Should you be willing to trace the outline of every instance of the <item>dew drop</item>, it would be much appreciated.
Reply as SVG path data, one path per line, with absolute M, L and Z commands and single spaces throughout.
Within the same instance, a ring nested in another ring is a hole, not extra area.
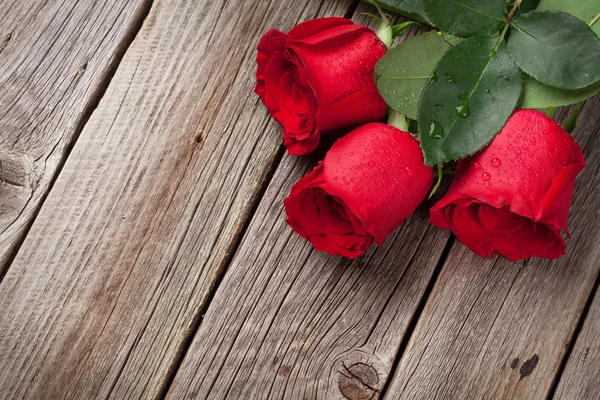
M 516 146 L 514 148 L 514 153 L 518 155 L 521 154 L 521 150 L 520 147 Z
M 495 167 L 499 167 L 501 164 L 501 160 L 498 158 L 494 158 L 492 161 L 492 165 Z
M 450 74 L 448 74 L 446 73 L 445 75 L 447 79 L 447 82 L 450 83 L 454 83 L 456 81 L 456 77 Z
M 405 168 L 405 172 L 409 175 L 413 174 L 412 173 L 412 171 L 410 167 L 408 166 L 406 167 Z
M 479 170 L 481 168 L 481 164 L 477 162 L 473 165 L 474 169 Z
M 457 112 L 457 115 L 460 117 L 465 118 L 469 116 L 469 110 L 468 103 L 464 103 L 463 105 L 456 108 Z
M 430 137 L 435 139 L 439 139 L 443 138 L 444 133 L 442 127 L 435 121 L 434 121 L 430 123 L 430 124 L 428 133 Z
M 430 82 L 436 82 L 438 78 L 437 73 L 434 71 L 430 78 Z
M 484 181 L 489 181 L 491 178 L 491 174 L 490 174 L 486 172 L 487 173 L 483 173 L 482 176 L 481 176 Z
M 334 180 L 336 180 L 336 181 L 340 179 L 336 176 L 334 176 Z

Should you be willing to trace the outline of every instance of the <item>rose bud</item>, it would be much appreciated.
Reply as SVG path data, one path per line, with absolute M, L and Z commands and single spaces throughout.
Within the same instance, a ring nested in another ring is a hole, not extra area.
M 566 245 L 560 230 L 567 232 L 567 222 L 576 176 L 583 170 L 585 163 L 581 149 L 571 136 L 552 119 L 537 111 L 531 110 L 521 110 L 514 113 L 506 125 L 487 148 L 472 156 L 458 162 L 455 178 L 448 192 L 430 211 L 430 222 L 442 228 L 452 230 L 459 240 L 479 256 L 486 257 L 496 253 L 513 261 L 533 257 L 556 259 L 564 254 Z
M 323 161 L 310 173 L 295 184 L 289 197 L 284 200 L 289 225 L 300 235 L 311 242 L 315 249 L 356 259 L 374 242 L 381 246 L 385 239 L 411 215 L 427 194 L 432 185 L 433 169 L 424 165 L 422 153 L 418 142 L 408 133 L 383 123 L 372 123 L 356 129 L 336 142 L 329 151 Z
M 368 27 L 354 24 L 351 20 L 343 18 L 321 18 L 299 24 L 287 34 L 274 29 L 268 31 L 262 38 L 258 46 L 256 84 L 255 91 L 260 97 L 270 113 L 283 127 L 284 142 L 289 154 L 300 155 L 313 151 L 319 143 L 321 133 L 380 120 L 387 115 L 386 104 L 379 94 L 373 77 L 375 64 L 386 53 L 386 47 Z

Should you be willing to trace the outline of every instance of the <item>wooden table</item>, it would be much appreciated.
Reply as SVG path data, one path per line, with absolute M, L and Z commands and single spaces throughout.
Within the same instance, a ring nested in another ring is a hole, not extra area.
M 600 206 L 600 98 L 586 102 L 575 137 L 583 147 L 588 164 L 578 183 L 571 215 L 572 236 L 566 256 L 555 262 L 536 260 L 513 263 L 501 258 L 482 259 L 474 255 L 449 234 L 427 224 L 427 202 L 385 243 L 354 262 L 316 252 L 286 225 L 282 202 L 293 183 L 313 166 L 317 159 L 288 157 L 282 152 L 280 131 L 254 93 L 255 45 L 269 27 L 287 30 L 300 21 L 320 16 L 344 15 L 366 24 L 368 7 L 349 0 L 300 0 L 293 2 L 266 0 L 78 0 L 0 0 L 0 389 L 0 399 L 136 399 L 140 398 L 285 399 L 600 399 Z

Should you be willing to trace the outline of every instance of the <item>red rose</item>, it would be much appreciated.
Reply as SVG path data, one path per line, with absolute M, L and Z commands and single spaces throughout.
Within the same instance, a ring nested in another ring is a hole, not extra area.
M 287 34 L 273 29 L 263 36 L 258 46 L 257 65 L 257 84 L 255 90 L 271 114 L 282 125 L 285 145 L 290 154 L 301 155 L 313 151 L 317 146 L 322 132 L 355 126 L 385 118 L 387 111 L 386 104 L 379 94 L 373 78 L 375 64 L 386 51 L 386 47 L 368 27 L 354 24 L 351 20 L 340 18 L 323 18 L 300 23 Z
M 565 253 L 565 242 L 561 235 L 561 230 L 567 232 L 567 221 L 576 177 L 585 166 L 582 150 L 572 137 L 553 120 L 534 110 L 516 111 L 503 129 L 488 147 L 471 157 L 458 162 L 455 178 L 448 192 L 430 211 L 430 222 L 442 228 L 452 230 L 463 243 L 478 255 L 486 257 L 496 253 L 514 261 L 531 257 L 556 259 Z
M 336 142 L 329 151 L 324 160 L 311 172 L 294 185 L 289 197 L 284 200 L 289 225 L 299 234 L 311 242 L 316 249 L 351 258 L 359 257 L 374 241 L 380 245 L 417 207 L 427 194 L 433 179 L 433 169 L 424 165 L 422 153 L 418 142 L 408 133 L 383 123 L 372 123 L 356 129 Z

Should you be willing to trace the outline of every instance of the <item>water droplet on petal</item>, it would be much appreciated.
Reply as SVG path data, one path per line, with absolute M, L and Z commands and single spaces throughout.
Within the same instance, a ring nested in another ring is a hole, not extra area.
M 501 160 L 498 158 L 494 158 L 492 161 L 492 165 L 495 167 L 499 167 L 501 164 Z
M 481 164 L 477 162 L 475 163 L 474 163 L 473 167 L 475 168 L 473 169 L 479 170 L 481 168 Z
M 518 155 L 521 154 L 521 150 L 520 147 L 516 146 L 514 148 L 514 153 Z
M 408 166 L 406 167 L 405 168 L 405 172 L 409 175 L 413 174 L 412 173 L 412 171 L 410 167 Z
M 482 174 L 482 179 L 485 181 L 489 181 L 491 178 L 491 174 L 490 174 L 486 172 Z

